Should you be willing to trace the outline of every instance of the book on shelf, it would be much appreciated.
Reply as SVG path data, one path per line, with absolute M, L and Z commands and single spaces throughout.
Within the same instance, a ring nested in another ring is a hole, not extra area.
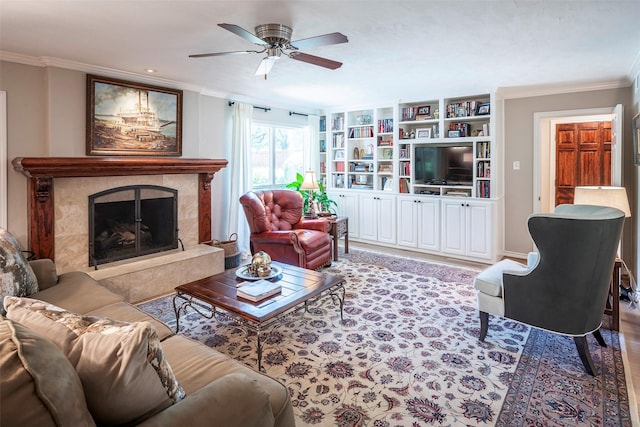
M 393 135 L 383 135 L 378 137 L 378 146 L 392 146 L 393 144 Z
M 379 119 L 378 122 L 378 132 L 381 133 L 388 133 L 393 132 L 393 121 L 392 117 L 387 119 Z
M 271 282 L 264 279 L 254 281 L 245 281 L 238 285 L 237 292 L 237 296 L 254 302 L 262 300 L 281 292 L 281 285 L 276 282 Z
M 402 193 L 409 193 L 409 180 L 405 178 L 401 178 L 399 181 L 399 192 Z

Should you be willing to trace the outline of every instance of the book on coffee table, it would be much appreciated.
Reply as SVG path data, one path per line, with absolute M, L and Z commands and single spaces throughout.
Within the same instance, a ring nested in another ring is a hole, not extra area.
M 245 281 L 238 286 L 237 292 L 237 296 L 251 301 L 256 302 L 281 292 L 281 285 L 276 282 L 272 282 L 262 279 L 255 281 Z

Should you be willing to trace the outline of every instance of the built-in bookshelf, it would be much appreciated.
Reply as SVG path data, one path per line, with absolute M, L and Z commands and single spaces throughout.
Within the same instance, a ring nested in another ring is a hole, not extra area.
M 325 187 L 327 186 L 327 147 L 326 116 L 319 116 L 319 167 L 317 175 L 320 183 Z
M 492 98 L 489 94 L 475 96 L 433 99 L 401 103 L 391 106 L 331 113 L 331 139 L 333 154 L 329 152 L 332 178 L 329 186 L 338 189 L 389 191 L 393 193 L 495 198 L 495 178 L 492 170 L 495 162 L 490 153 L 493 147 Z M 443 147 L 442 151 L 454 153 L 459 148 L 458 159 L 449 161 L 462 164 L 448 167 L 454 172 L 430 178 L 425 170 L 425 157 L 415 158 L 416 148 L 422 153 L 427 152 L 420 147 Z
M 330 167 L 331 179 L 329 185 L 334 188 L 344 188 L 345 182 L 346 182 L 345 175 L 345 113 L 335 113 L 331 115 L 331 130 L 330 134 L 331 142 L 331 148 L 328 154 L 330 160 L 328 160 Z
M 347 163 L 348 165 L 347 188 L 351 189 L 370 190 L 374 190 L 375 158 L 375 139 L 374 112 L 371 108 L 363 110 L 351 111 L 347 113 L 347 126 L 348 130 L 347 147 Z
M 377 125 L 376 134 L 376 147 L 377 175 L 376 190 L 392 192 L 396 191 L 393 184 L 395 173 L 395 156 L 394 111 L 393 107 L 383 107 L 376 110 Z
M 333 153 L 328 153 L 328 194 L 338 202 L 337 213 L 349 217 L 350 239 L 456 257 L 478 261 L 495 260 L 498 256 L 499 229 L 502 199 L 497 182 L 500 176 L 500 139 L 494 135 L 496 126 L 492 118 L 500 116 L 501 103 L 496 103 L 492 95 L 482 94 L 477 96 L 431 99 L 398 103 L 394 105 L 329 112 L 331 128 L 326 137 Z

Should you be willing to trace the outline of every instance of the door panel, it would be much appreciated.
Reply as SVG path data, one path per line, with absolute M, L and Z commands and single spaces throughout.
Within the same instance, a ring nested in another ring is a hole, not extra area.
M 584 186 L 611 185 L 611 121 L 603 122 L 566 123 L 556 125 L 556 181 L 555 185 L 556 205 L 573 203 L 574 190 L 575 186 Z

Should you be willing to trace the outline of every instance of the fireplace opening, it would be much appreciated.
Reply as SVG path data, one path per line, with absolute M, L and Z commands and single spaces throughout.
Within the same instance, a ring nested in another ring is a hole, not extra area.
M 98 265 L 178 248 L 177 209 L 177 190 L 165 187 L 149 185 L 135 185 L 116 188 L 89 195 L 89 264 L 97 268 Z

